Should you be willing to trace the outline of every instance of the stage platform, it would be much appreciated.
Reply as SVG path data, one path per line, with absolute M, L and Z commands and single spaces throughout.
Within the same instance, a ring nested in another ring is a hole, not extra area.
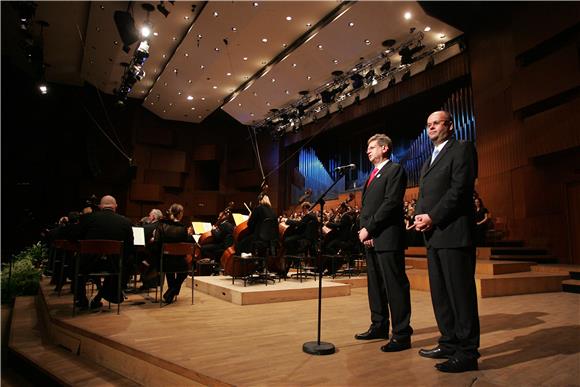
M 51 351 L 60 351 L 94 365 L 93 380 L 118 381 L 126 385 L 133 383 L 150 386 L 188 385 L 235 386 L 383 386 L 390 385 L 423 386 L 493 386 L 523 385 L 578 386 L 580 378 L 580 325 L 578 319 L 580 296 L 569 293 L 550 293 L 480 299 L 479 306 L 481 327 L 480 370 L 461 374 L 442 374 L 433 367 L 438 361 L 419 357 L 418 349 L 435 346 L 439 336 L 428 292 L 411 291 L 413 338 L 413 349 L 395 354 L 382 353 L 379 349 L 384 340 L 356 341 L 352 335 L 367 330 L 370 321 L 366 288 L 352 288 L 350 297 L 325 297 L 322 306 L 321 340 L 335 344 L 336 353 L 328 356 L 311 356 L 301 350 L 305 342 L 316 340 L 318 302 L 314 299 L 242 306 L 196 291 L 195 305 L 191 305 L 186 288 L 176 303 L 161 308 L 145 295 L 132 295 L 122 306 L 120 315 L 106 309 L 98 313 L 84 312 L 72 318 L 72 297 L 68 294 L 58 297 L 45 280 L 35 304 L 17 299 L 12 327 L 24 318 L 34 334 L 41 334 L 43 338 L 37 345 Z M 25 355 L 37 352 L 24 337 L 25 330 L 11 331 L 11 349 Z M 60 371 L 53 363 L 52 372 L 61 372 L 60 380 L 66 380 L 70 367 Z M 42 369 L 49 357 L 36 356 L 35 360 Z M 38 323 L 31 321 L 33 313 L 38 313 Z M 96 373 L 102 368 L 106 369 L 106 377 Z M 81 380 L 70 385 L 88 385 Z
M 314 299 L 318 299 L 319 282 L 312 277 L 305 279 L 301 282 L 295 278 L 273 282 L 269 281 L 267 285 L 263 283 L 255 283 L 244 286 L 242 280 L 236 280 L 233 284 L 230 276 L 195 276 L 195 290 L 238 305 L 247 305 L 280 302 Z M 347 296 L 350 295 L 351 287 L 348 283 L 340 283 L 338 277 L 334 280 L 323 277 L 322 288 L 322 298 Z M 186 286 L 191 287 L 191 277 L 186 282 Z

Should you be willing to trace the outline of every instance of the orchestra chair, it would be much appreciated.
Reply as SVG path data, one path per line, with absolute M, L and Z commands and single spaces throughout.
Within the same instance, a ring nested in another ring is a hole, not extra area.
M 279 228 L 277 219 L 271 218 L 265 218 L 258 231 L 258 237 L 252 241 L 252 247 L 253 257 L 261 260 L 263 264 L 257 277 L 249 277 L 250 282 L 259 282 L 263 281 L 267 285 L 269 280 L 275 281 L 276 276 L 272 277 L 272 274 L 268 272 L 268 260 L 277 258 L 277 251 L 279 240 Z
M 58 293 L 59 298 L 61 296 L 62 288 L 66 281 L 68 275 L 73 274 L 68 272 L 73 265 L 74 259 L 78 252 L 79 247 L 77 242 L 66 240 L 55 240 L 52 244 L 52 257 L 53 261 L 52 263 L 53 267 L 52 271 L 54 283 L 56 285 L 55 289 Z M 71 290 L 73 289 L 73 285 L 71 283 Z
M 86 276 L 83 286 L 86 286 L 86 280 L 90 277 L 117 277 L 117 296 L 119 297 L 117 305 L 117 314 L 120 314 L 120 305 L 123 298 L 121 283 L 123 256 L 123 242 L 114 240 L 80 240 L 79 243 L 78 253 L 75 260 L 75 265 L 73 283 L 74 283 L 73 300 L 73 317 L 76 313 L 77 290 L 78 290 L 80 276 Z M 111 303 L 109 300 L 109 310 Z
M 188 269 L 179 271 L 166 271 L 168 264 L 167 259 L 176 259 L 181 258 L 185 260 L 188 255 L 193 257 L 194 253 L 194 243 L 180 242 L 178 243 L 163 243 L 161 251 L 159 276 L 160 292 L 159 303 L 161 308 L 163 305 L 163 293 L 165 277 L 165 273 L 187 273 L 192 276 L 191 291 L 191 304 L 194 304 L 194 267 L 193 258 L 188 264 Z M 155 300 L 157 300 L 157 289 L 156 287 Z
M 294 277 L 299 279 L 301 283 L 303 279 L 307 279 L 309 277 L 313 277 L 315 281 L 317 278 L 317 262 L 318 258 L 317 249 L 317 241 L 312 239 L 301 239 L 296 254 L 289 254 L 285 256 L 285 259 L 293 262 L 298 272 L 291 274 L 290 278 Z

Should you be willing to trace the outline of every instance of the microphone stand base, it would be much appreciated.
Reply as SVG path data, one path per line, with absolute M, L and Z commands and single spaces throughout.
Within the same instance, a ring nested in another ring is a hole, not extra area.
M 307 342 L 303 344 L 303 352 L 313 355 L 329 355 L 335 353 L 335 346 L 331 343 L 326 342 L 310 341 L 312 342 Z

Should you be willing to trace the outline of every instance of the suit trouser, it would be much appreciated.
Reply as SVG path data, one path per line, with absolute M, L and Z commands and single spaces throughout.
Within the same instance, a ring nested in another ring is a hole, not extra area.
M 459 358 L 476 359 L 480 356 L 478 351 L 480 334 L 477 300 L 474 275 L 475 271 L 475 251 L 473 247 L 467 248 L 443 249 L 428 248 L 428 268 L 432 301 L 437 324 L 441 334 L 438 345 L 455 351 L 455 356 Z
M 373 249 L 367 249 L 367 268 L 368 296 L 371 315 L 371 321 L 374 328 L 389 330 L 389 316 L 391 316 L 392 324 L 392 337 L 396 339 L 409 338 L 413 331 L 410 325 L 411 308 L 410 299 L 410 285 L 405 270 L 404 251 L 386 251 L 378 252 Z

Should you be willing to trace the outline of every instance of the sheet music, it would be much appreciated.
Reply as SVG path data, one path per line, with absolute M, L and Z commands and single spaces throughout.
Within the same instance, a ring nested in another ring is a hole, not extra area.
M 134 243 L 133 241 L 134 246 L 145 246 L 145 241 L 144 228 L 142 227 L 132 227 L 133 233 Z
M 236 226 L 245 221 L 248 220 L 249 216 L 238 213 L 233 213 L 232 216 L 234 220 Z
M 192 226 L 194 230 L 194 234 L 202 234 L 212 229 L 212 224 L 208 222 L 194 222 L 196 221 L 192 222 Z
M 196 234 L 194 234 L 193 237 L 196 243 L 198 243 L 201 236 L 202 235 Z

